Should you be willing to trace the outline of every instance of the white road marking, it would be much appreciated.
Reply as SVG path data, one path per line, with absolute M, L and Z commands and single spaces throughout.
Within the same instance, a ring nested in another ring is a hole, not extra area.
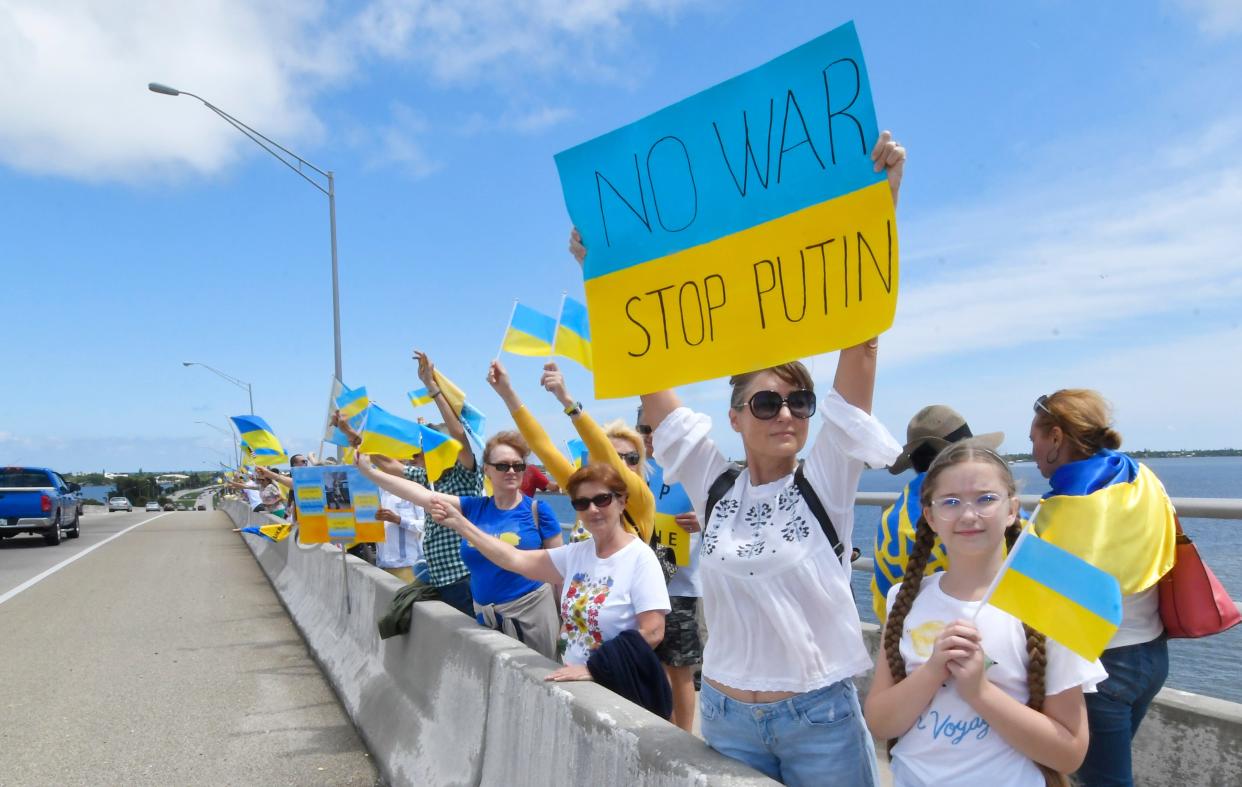
M 165 512 L 154 517 L 144 520 L 116 533 L 57 564 L 0 596 L 0 606 L 17 595 L 72 563 L 117 538 L 144 524 L 174 512 Z

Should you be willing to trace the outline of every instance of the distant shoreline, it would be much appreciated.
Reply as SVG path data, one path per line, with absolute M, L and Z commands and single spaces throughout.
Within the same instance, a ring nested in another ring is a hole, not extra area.
M 1185 450 L 1147 450 L 1123 451 L 1128 455 L 1137 459 L 1158 458 L 1218 457 L 1231 457 L 1242 456 L 1242 449 L 1189 449 Z M 1004 454 L 1003 458 L 1010 462 L 1027 462 L 1034 461 L 1031 453 L 1017 453 L 1015 454 Z

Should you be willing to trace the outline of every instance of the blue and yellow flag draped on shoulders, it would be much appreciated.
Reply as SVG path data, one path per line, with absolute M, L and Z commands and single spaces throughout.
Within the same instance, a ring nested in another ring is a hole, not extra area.
M 1051 491 L 1044 495 L 1035 524 L 1036 530 L 1043 539 L 1072 553 L 1112 575 L 1119 581 L 1122 594 L 1130 595 L 1152 587 L 1172 568 L 1175 558 L 1176 536 L 1175 512 L 1162 484 L 1150 469 L 1125 454 L 1110 450 L 1103 450 L 1090 458 L 1061 466 L 1049 479 Z
M 898 251 L 894 206 L 885 172 L 875 172 L 870 152 L 880 137 L 868 77 L 855 27 L 850 22 L 756 68 L 625 126 L 555 156 L 567 209 L 588 250 L 583 270 L 590 325 L 597 399 L 632 395 L 766 367 L 866 341 L 891 325 L 897 297 Z

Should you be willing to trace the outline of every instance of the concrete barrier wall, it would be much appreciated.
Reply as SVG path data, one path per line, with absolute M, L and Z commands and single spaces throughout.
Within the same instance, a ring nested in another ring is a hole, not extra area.
M 301 546 L 289 539 L 279 544 L 246 533 L 247 542 L 336 691 L 386 778 L 394 785 L 575 785 L 590 784 L 709 785 L 771 785 L 775 782 L 711 750 L 699 740 L 593 683 L 547 684 L 542 679 L 556 665 L 505 636 L 478 627 L 473 621 L 440 602 L 419 603 L 413 611 L 411 635 L 380 641 L 375 625 L 402 584 L 386 573 L 328 546 Z M 1242 785 L 1242 705 L 1165 688 L 1153 704 L 1133 746 L 1136 780 L 1141 785 Z M 227 500 L 219 506 L 238 524 L 270 516 L 250 514 L 244 504 Z M 864 623 L 864 635 L 871 653 L 878 652 L 879 627 Z M 859 691 L 865 696 L 869 675 L 858 678 Z M 344 610 L 347 583 L 353 612 Z
M 327 545 L 301 546 L 289 538 L 279 544 L 246 533 L 247 542 L 352 719 L 386 780 L 395 785 L 557 785 L 608 784 L 757 786 L 775 784 L 764 776 L 711 750 L 700 740 L 593 683 L 548 684 L 542 678 L 557 665 L 507 637 L 481 627 L 441 602 L 422 602 L 413 609 L 410 635 L 380 641 L 375 625 L 402 584 L 386 573 Z M 260 519 L 239 502 L 225 501 L 219 506 L 237 523 Z M 345 612 L 346 587 L 352 611 Z

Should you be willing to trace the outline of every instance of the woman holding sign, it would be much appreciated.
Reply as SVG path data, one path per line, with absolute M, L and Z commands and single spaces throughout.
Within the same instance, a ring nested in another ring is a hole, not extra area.
M 809 371 L 799 361 L 732 376 L 728 424 L 742 436 L 746 468 L 731 464 L 711 438 L 712 418 L 683 406 L 675 392 L 667 390 L 641 396 L 646 422 L 654 427 L 655 458 L 671 481 L 682 483 L 697 510 L 704 511 L 700 571 L 709 639 L 705 647 L 700 705 L 703 735 L 710 746 L 789 785 L 873 785 L 876 780 L 875 754 L 852 679 L 871 668 L 850 586 L 854 498 L 864 466 L 887 467 L 902 448 L 871 413 L 879 339 L 841 350 L 832 390 L 818 400 Z M 907 153 L 884 131 L 870 154 L 877 172 L 885 168 L 895 203 Z M 817 411 L 822 425 L 804 462 L 797 461 Z M 575 231 L 570 250 L 582 261 L 586 253 Z

